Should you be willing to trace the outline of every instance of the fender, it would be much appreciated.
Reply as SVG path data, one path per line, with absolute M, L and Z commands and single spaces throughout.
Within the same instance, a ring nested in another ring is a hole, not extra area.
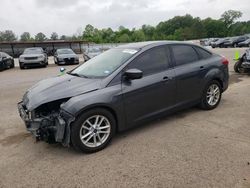
M 209 70 L 206 74 L 204 78 L 203 82 L 202 86 L 203 85 L 202 91 L 203 91 L 208 83 L 213 80 L 218 80 L 220 83 L 223 89 L 224 87 L 223 81 L 224 83 L 223 76 L 224 78 L 223 72 L 217 67 L 212 68 L 214 69 Z
M 124 111 L 122 99 L 121 86 L 120 84 L 112 86 L 108 87 L 107 87 L 101 90 L 98 90 L 80 95 L 73 97 L 70 99 L 65 103 L 61 105 L 61 109 L 68 112 L 76 118 L 87 110 L 100 107 L 106 108 L 111 111 L 114 115 L 117 121 L 117 127 L 118 131 L 121 130 L 125 129 L 125 123 L 126 119 L 124 115 Z

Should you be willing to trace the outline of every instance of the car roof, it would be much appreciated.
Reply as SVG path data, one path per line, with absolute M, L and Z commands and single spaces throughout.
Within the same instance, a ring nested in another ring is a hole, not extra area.
M 185 41 L 187 42 L 175 41 L 148 41 L 144 42 L 140 42 L 132 43 L 121 45 L 115 48 L 126 48 L 141 49 L 147 47 L 160 45 L 167 44 L 190 44 L 195 45 L 191 42 L 189 42 Z

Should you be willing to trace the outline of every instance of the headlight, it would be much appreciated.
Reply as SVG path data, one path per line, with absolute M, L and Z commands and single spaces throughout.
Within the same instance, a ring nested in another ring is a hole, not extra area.
M 43 57 L 45 56 L 42 55 L 38 56 L 38 58 L 45 58 Z

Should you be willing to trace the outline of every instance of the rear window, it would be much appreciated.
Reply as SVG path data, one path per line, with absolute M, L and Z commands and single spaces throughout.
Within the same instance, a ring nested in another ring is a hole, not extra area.
M 201 57 L 202 59 L 206 59 L 211 57 L 213 55 L 211 53 L 201 48 L 197 47 L 195 47 L 195 48 Z
M 199 59 L 197 54 L 193 47 L 188 45 L 172 45 L 171 47 L 173 52 L 174 58 L 177 66 L 186 64 L 197 61 Z

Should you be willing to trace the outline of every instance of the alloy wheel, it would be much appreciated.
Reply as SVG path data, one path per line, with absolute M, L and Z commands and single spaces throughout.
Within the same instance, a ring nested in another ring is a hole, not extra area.
M 221 92 L 220 94 L 220 89 L 218 85 L 217 84 L 213 84 L 208 88 L 207 93 L 207 97 L 206 95 L 207 102 L 210 106 L 214 106 L 219 102 L 220 96 Z
M 111 132 L 111 125 L 109 119 L 102 115 L 93 115 L 85 120 L 80 129 L 80 138 L 82 142 L 85 146 L 93 148 L 102 145 L 108 138 Z

